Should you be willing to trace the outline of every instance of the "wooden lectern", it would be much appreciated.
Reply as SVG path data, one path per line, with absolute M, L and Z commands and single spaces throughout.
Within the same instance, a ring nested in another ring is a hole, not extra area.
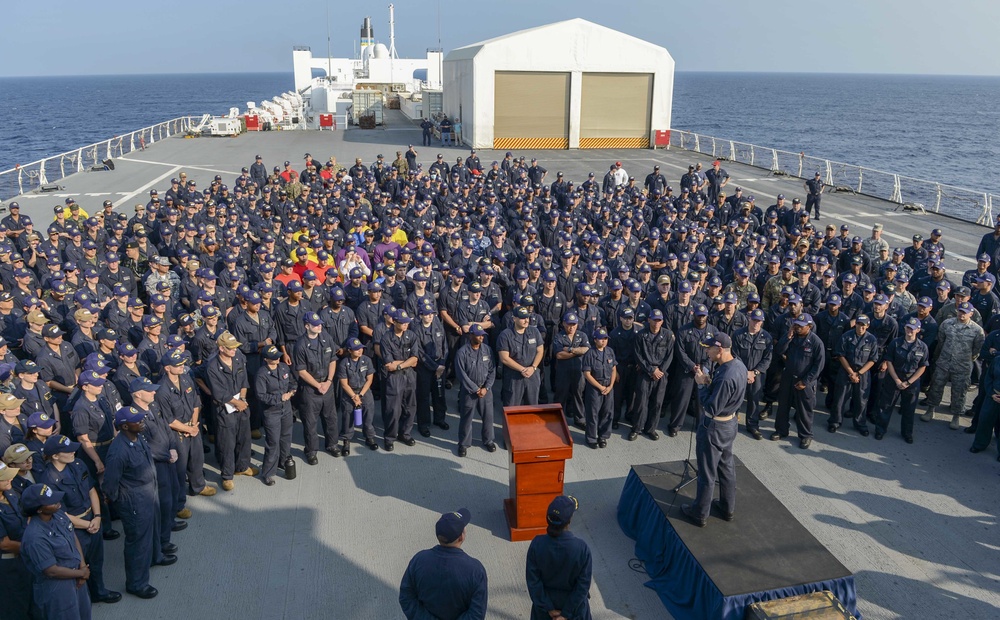
M 525 541 L 547 532 L 546 513 L 549 503 L 557 496 L 563 494 L 565 460 L 572 458 L 573 441 L 560 404 L 543 405 L 507 407 L 503 409 L 504 421 L 504 433 L 509 455 L 510 497 L 504 500 L 504 507 L 512 541 Z

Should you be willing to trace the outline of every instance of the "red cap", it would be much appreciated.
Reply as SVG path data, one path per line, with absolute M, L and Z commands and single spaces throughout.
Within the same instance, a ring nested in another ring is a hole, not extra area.
M 621 167 L 621 165 L 622 165 L 620 161 L 616 161 L 615 163 L 616 167 Z

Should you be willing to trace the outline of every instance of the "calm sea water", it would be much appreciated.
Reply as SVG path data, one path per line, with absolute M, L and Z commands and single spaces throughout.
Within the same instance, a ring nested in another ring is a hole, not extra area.
M 677 72 L 673 108 L 673 127 L 836 160 L 976 189 L 1000 190 L 1000 172 L 995 165 L 1000 149 L 1000 77 L 891 76 L 872 75 L 711 73 Z M 225 114 L 232 105 L 244 109 L 246 102 L 267 100 L 293 87 L 292 73 L 269 73 L 0 79 L 0 171 L 181 115 Z
M 675 80 L 672 127 L 809 155 L 978 190 L 1000 190 L 1000 170 L 995 166 L 1000 150 L 1000 77 L 796 74 L 704 73 L 677 73 Z
M 263 73 L 259 74 L 222 74 L 21 78 L 0 78 L 0 111 L 3 115 L 0 125 L 0 171 L 83 146 L 180 116 L 228 113 L 230 107 L 246 108 L 247 101 L 262 102 L 294 88 L 292 73 Z

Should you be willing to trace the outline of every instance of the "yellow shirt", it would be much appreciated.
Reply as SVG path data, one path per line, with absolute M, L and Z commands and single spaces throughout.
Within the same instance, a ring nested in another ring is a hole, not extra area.
M 391 240 L 397 243 L 401 246 L 405 246 L 408 242 L 408 238 L 405 232 L 401 229 L 397 229 L 397 231 L 391 236 Z
M 63 213 L 64 217 L 67 221 L 71 221 L 72 213 L 71 209 L 68 207 L 66 207 Z M 79 217 L 83 220 L 89 218 L 89 215 L 84 209 L 80 208 L 78 210 Z M 54 221 L 58 218 L 54 217 L 53 219 Z
M 307 255 L 307 262 L 317 263 L 319 262 L 317 254 L 315 250 L 311 248 L 307 247 L 308 252 Z M 293 248 L 290 252 L 289 256 L 293 261 L 298 262 L 297 248 Z

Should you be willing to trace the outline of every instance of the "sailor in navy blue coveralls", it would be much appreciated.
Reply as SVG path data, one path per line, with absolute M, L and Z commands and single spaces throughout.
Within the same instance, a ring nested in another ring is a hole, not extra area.
M 99 526 L 105 516 L 94 512 L 95 503 L 101 509 L 96 497 L 96 490 L 87 466 L 79 459 L 74 456 L 81 445 L 61 435 L 54 435 L 47 440 L 44 447 L 44 453 L 50 460 L 37 481 L 49 485 L 53 490 L 63 492 L 63 508 L 66 514 L 84 522 L 88 527 L 74 527 L 75 534 L 90 570 L 90 577 L 86 579 L 91 601 L 113 603 L 121 599 L 120 593 L 107 591 L 103 580 L 104 542 Z M 91 533 L 90 528 L 97 528 L 97 532 Z
M 375 367 L 372 359 L 363 353 L 365 347 L 358 338 L 352 338 L 347 341 L 348 356 L 342 359 L 337 368 L 337 378 L 340 382 L 341 392 L 340 406 L 348 420 L 344 427 L 342 434 L 345 448 L 349 450 L 349 446 L 355 431 L 355 425 L 353 419 L 353 411 L 360 408 L 362 412 L 362 430 L 366 445 L 370 449 L 374 451 L 378 449 L 373 424 L 375 405 L 373 389 Z
M 54 490 L 46 485 L 38 483 L 27 488 L 22 495 L 22 508 L 29 519 L 21 545 L 21 556 L 34 578 L 33 591 L 35 602 L 45 619 L 74 620 L 91 620 L 91 604 L 87 588 L 77 585 L 77 579 L 86 579 L 90 574 L 78 541 L 68 516 L 61 509 L 62 492 Z
M 21 510 L 19 494 L 11 489 L 11 482 L 17 474 L 17 468 L 11 468 L 0 462 L 0 599 L 3 603 L 5 617 L 16 618 L 27 618 L 32 607 L 32 597 L 31 576 L 19 552 L 27 521 Z
M 297 391 L 298 383 L 289 366 L 281 361 L 282 352 L 274 345 L 267 345 L 261 355 L 265 361 L 258 371 L 255 380 L 256 393 L 262 404 L 263 423 L 265 430 L 265 451 L 260 476 L 265 485 L 271 486 L 279 465 L 284 463 L 290 456 L 293 416 L 291 399 Z
M 116 413 L 115 421 L 120 431 L 110 446 L 105 464 L 103 490 L 120 516 L 125 534 L 124 554 L 125 558 L 126 588 L 128 592 L 146 598 L 154 597 L 157 592 L 149 583 L 150 565 L 176 563 L 176 556 L 162 554 L 160 543 L 160 514 L 155 467 L 152 453 L 146 441 L 140 434 L 144 429 L 144 415 L 133 407 L 124 407 Z
M 606 328 L 599 328 L 592 333 L 594 345 L 583 357 L 582 370 L 586 383 L 584 400 L 585 404 L 586 438 L 589 447 L 593 448 L 597 447 L 604 448 L 611 432 L 614 402 L 614 385 L 617 375 L 617 360 L 613 349 L 607 346 L 609 338 Z
M 172 553 L 171 532 L 175 525 L 174 515 L 177 511 L 175 507 L 179 486 L 174 465 L 178 458 L 177 449 L 179 438 L 176 432 L 170 429 L 158 404 L 154 402 L 155 392 L 159 385 L 140 380 L 132 382 L 131 390 L 133 401 L 133 407 L 145 416 L 143 436 L 152 453 L 156 474 L 158 501 L 160 516 L 159 542 L 165 553 Z
M 530 619 L 535 620 L 551 620 L 551 612 L 558 611 L 560 616 L 569 620 L 590 620 L 589 593 L 592 576 L 592 558 L 588 545 L 570 532 L 568 528 L 577 506 L 576 500 L 569 496 L 558 496 L 551 502 L 546 516 L 549 527 L 547 533 L 535 537 L 529 547 L 526 560 L 526 582 L 532 604 Z
M 401 580 L 399 602 L 407 620 L 439 619 L 444 620 L 480 620 L 486 617 L 488 598 L 487 574 L 482 563 L 464 552 L 460 547 L 465 540 L 465 528 L 472 516 L 466 508 L 456 512 L 444 513 L 435 526 L 439 545 L 417 553 L 411 560 Z
M 789 412 L 794 407 L 796 426 L 800 440 L 800 448 L 807 449 L 812 441 L 813 410 L 816 403 L 817 382 L 825 363 L 825 348 L 823 342 L 811 329 L 813 323 L 811 315 L 803 313 L 793 321 L 793 332 L 783 335 L 776 346 L 776 354 L 784 357 L 784 369 L 781 375 L 779 394 L 779 402 L 775 422 L 775 432 L 770 436 L 771 440 L 778 440 L 788 436 L 790 427 Z
M 494 441 L 493 396 L 492 387 L 494 383 L 496 370 L 492 350 L 483 342 L 486 335 L 485 331 L 479 324 L 474 324 L 468 333 L 469 343 L 458 350 L 455 361 L 455 369 L 460 389 L 459 396 L 460 419 L 458 445 L 458 456 L 465 456 L 467 449 L 472 443 L 472 422 L 477 413 L 482 419 L 483 426 L 481 436 L 483 447 L 492 453 L 497 449 Z

